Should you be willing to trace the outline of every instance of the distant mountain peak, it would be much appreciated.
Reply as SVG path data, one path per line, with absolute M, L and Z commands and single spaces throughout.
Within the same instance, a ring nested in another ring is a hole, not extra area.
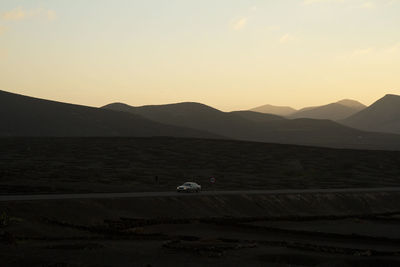
M 113 107 L 114 108 L 119 107 L 124 108 L 122 107 L 131 108 L 148 108 L 152 107 L 157 108 L 169 108 L 173 107 L 180 108 L 190 108 L 203 109 L 207 109 L 220 111 L 212 107 L 198 102 L 193 102 L 187 101 L 185 102 L 180 102 L 167 104 L 155 105 L 154 105 L 132 106 L 125 103 L 120 102 L 116 102 L 108 104 L 100 108 L 109 108 Z
M 384 96 L 389 96 L 400 97 L 400 95 L 392 94 L 387 94 Z
M 358 101 L 350 99 L 345 99 L 341 100 L 335 103 L 339 104 L 349 107 L 362 109 L 366 107 L 367 106 L 363 104 Z
M 291 118 L 302 118 L 323 119 L 327 119 L 337 121 L 344 119 L 366 108 L 366 106 L 359 102 L 354 100 L 348 99 L 344 99 L 339 101 L 322 106 L 308 107 L 302 109 L 292 115 Z
M 111 103 L 101 107 L 99 108 L 104 108 L 110 106 L 128 106 L 130 105 L 120 102 L 114 102 L 112 103 Z
M 348 118 L 343 121 L 344 124 L 352 127 L 364 130 L 395 133 L 400 133 L 400 96 L 392 94 L 387 94 L 375 102 L 367 108 Z
M 184 101 L 186 102 L 180 102 L 167 104 L 159 105 L 150 105 L 140 106 L 143 107 L 149 107 L 147 106 L 156 107 L 176 107 L 195 108 L 205 108 L 207 109 L 218 110 L 215 108 L 199 102 Z
M 392 107 L 393 108 L 397 110 L 400 109 L 400 95 L 390 94 L 386 94 L 386 95 L 378 100 L 372 104 L 369 108 L 376 109 L 374 108 L 386 106 L 386 108 Z
M 387 94 L 381 99 L 400 99 L 400 95 L 391 94 Z
M 262 113 L 271 114 L 281 116 L 288 116 L 296 112 L 297 110 L 291 107 L 287 106 L 278 106 L 267 104 L 265 105 L 259 106 L 250 110 L 250 111 Z

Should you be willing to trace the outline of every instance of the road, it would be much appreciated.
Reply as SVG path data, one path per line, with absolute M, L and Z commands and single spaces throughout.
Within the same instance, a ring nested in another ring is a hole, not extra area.
M 253 194 L 266 195 L 291 194 L 295 195 L 298 194 L 335 193 L 360 193 L 383 192 L 400 192 L 400 187 L 387 187 L 383 188 L 357 188 L 335 189 L 307 189 L 285 190 L 266 190 L 220 191 L 204 191 L 200 193 L 178 193 L 173 191 L 167 192 L 139 192 L 117 193 L 96 193 L 64 194 L 48 194 L 26 195 L 0 195 L 0 202 L 9 201 L 21 201 L 44 200 L 55 200 L 78 199 L 101 199 L 124 198 L 160 197 L 173 197 L 182 196 L 186 197 L 201 196 L 224 195 L 255 195 Z

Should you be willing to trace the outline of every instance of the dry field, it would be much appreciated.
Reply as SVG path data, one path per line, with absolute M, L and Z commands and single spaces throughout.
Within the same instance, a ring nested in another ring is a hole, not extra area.
M 261 195 L 205 196 L 200 195 L 172 197 L 149 197 L 130 199 L 74 200 L 1 202 L 0 251 L 2 266 L 67 267 L 87 266 L 92 267 L 125 266 L 275 266 L 279 267 L 300 266 L 357 266 L 361 267 L 378 266 L 400 266 L 400 212 L 397 204 L 400 199 L 400 193 L 355 193 L 351 194 L 321 194 L 265 196 Z
M 205 195 L 111 199 L 12 201 L 0 203 L 0 266 L 76 267 L 137 266 L 320 266 L 400 266 L 400 193 L 375 193 L 343 193 L 276 195 Z M 227 190 L 374 187 L 398 186 L 400 178 L 400 152 L 346 150 L 234 141 L 166 138 L 2 138 L 0 142 L 0 194 L 98 192 L 169 191 L 188 179 L 202 183 L 204 190 Z M 215 177 L 218 181 L 213 187 L 209 183 L 209 177 Z
M 27 193 L 90 192 L 168 191 L 174 190 L 177 185 L 189 180 L 198 181 L 206 190 L 269 189 L 334 188 L 361 187 L 375 187 L 398 186 L 400 179 L 400 152 L 392 151 L 346 150 L 298 146 L 222 140 L 163 138 L 0 138 L 0 194 Z M 209 182 L 210 177 L 216 177 L 217 183 L 212 188 Z

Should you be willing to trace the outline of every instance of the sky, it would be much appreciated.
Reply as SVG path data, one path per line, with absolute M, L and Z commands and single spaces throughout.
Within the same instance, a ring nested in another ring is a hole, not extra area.
M 368 105 L 388 93 L 400 94 L 400 0 L 140 0 L 36 0 L 0 0 L 0 90 L 59 101 L 99 107 L 112 102 L 123 102 L 134 106 L 173 103 L 187 101 L 200 102 L 225 111 L 247 109 L 266 104 L 291 106 L 295 108 L 325 104 L 343 99 L 354 99 Z

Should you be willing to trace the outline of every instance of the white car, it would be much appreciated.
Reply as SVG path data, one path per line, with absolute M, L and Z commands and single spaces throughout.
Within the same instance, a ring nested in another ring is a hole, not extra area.
M 177 187 L 177 192 L 200 192 L 201 190 L 201 186 L 198 184 L 194 182 L 186 182 L 182 185 Z

